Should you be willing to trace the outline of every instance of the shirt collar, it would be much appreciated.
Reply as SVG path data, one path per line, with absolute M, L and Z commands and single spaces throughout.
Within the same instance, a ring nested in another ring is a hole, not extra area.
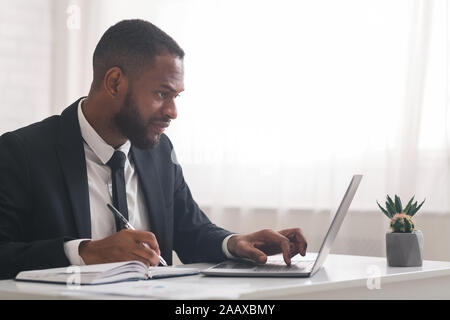
M 131 145 L 129 140 L 118 148 L 116 150 L 110 145 L 103 140 L 103 139 L 88 122 L 84 115 L 81 107 L 83 102 L 85 98 L 80 100 L 78 107 L 78 116 L 81 133 L 82 136 L 87 145 L 91 148 L 94 153 L 100 160 L 104 165 L 110 160 L 115 151 L 121 151 L 128 155 Z

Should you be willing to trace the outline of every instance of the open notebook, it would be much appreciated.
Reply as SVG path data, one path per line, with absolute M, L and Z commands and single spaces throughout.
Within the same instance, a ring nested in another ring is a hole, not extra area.
M 78 266 L 74 266 L 39 270 L 23 271 L 16 276 L 15 280 L 22 281 L 44 282 L 74 284 L 101 284 L 125 281 L 155 279 L 198 274 L 199 270 L 195 268 L 173 267 L 148 267 L 143 263 L 139 261 L 128 261 L 123 262 Z

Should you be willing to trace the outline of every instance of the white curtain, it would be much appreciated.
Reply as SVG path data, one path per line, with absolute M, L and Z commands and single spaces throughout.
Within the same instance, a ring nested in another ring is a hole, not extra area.
M 432 238 L 434 228 L 448 223 L 450 212 L 448 81 L 448 5 L 446 0 L 372 0 L 264 1 L 258 0 L 124 1 L 76 1 L 90 27 L 75 31 L 67 29 L 58 36 L 78 39 L 67 52 L 82 60 L 70 64 L 71 72 L 59 73 L 58 82 L 72 89 L 58 99 L 66 104 L 87 92 L 92 78 L 90 61 L 95 43 L 109 26 L 124 18 L 142 18 L 153 22 L 172 36 L 185 50 L 185 90 L 178 102 L 179 117 L 168 131 L 195 199 L 220 224 L 239 231 L 250 231 L 263 226 L 282 227 L 301 218 L 312 239 L 320 239 L 327 227 L 326 219 L 320 222 L 308 213 L 333 212 L 338 206 L 353 173 L 361 173 L 365 176 L 351 207 L 352 214 L 342 237 L 350 240 L 341 246 L 343 252 L 357 237 L 364 238 L 373 233 L 373 241 L 351 252 L 382 255 L 382 239 L 387 228 L 387 221 L 376 206 L 376 200 L 383 201 L 387 194 L 399 194 L 405 202 L 414 194 L 418 200 L 427 199 L 419 216 L 434 216 L 432 223 L 423 223 L 426 240 Z M 436 241 L 443 237 L 449 242 L 447 232 L 443 229 Z M 69 80 L 81 76 L 76 87 Z M 449 247 L 446 252 L 438 257 L 450 258 Z M 58 10 L 66 9 L 68 2 Z

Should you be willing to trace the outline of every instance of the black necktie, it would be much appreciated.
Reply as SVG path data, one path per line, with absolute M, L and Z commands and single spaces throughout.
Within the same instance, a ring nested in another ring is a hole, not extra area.
M 126 194 L 125 180 L 124 175 L 124 171 L 126 156 L 123 152 L 119 151 L 115 151 L 113 155 L 107 164 L 111 168 L 112 182 L 113 205 L 115 206 L 126 219 L 128 219 L 128 212 Z M 116 218 L 116 228 L 118 232 L 125 227 L 121 221 Z

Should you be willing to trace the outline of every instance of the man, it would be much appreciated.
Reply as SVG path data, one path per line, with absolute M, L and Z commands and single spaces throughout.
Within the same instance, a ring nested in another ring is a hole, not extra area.
M 98 43 L 93 56 L 93 82 L 88 96 L 80 99 L 64 110 L 62 114 L 0 136 L 0 278 L 11 278 L 23 270 L 134 260 L 155 266 L 160 263 L 159 255 L 172 264 L 172 250 L 175 250 L 183 263 L 219 261 L 229 258 L 247 257 L 259 263 L 265 263 L 268 255 L 282 252 L 286 263 L 290 265 L 291 257 L 299 253 L 305 256 L 306 242 L 299 228 L 279 231 L 264 230 L 249 234 L 236 235 L 213 224 L 196 204 L 184 179 L 181 167 L 172 161 L 173 147 L 164 130 L 177 116 L 175 99 L 184 89 L 183 51 L 173 39 L 149 22 L 138 20 L 126 20 L 118 23 L 107 30 Z M 107 208 L 106 203 L 113 203 L 137 230 L 125 229 Z

